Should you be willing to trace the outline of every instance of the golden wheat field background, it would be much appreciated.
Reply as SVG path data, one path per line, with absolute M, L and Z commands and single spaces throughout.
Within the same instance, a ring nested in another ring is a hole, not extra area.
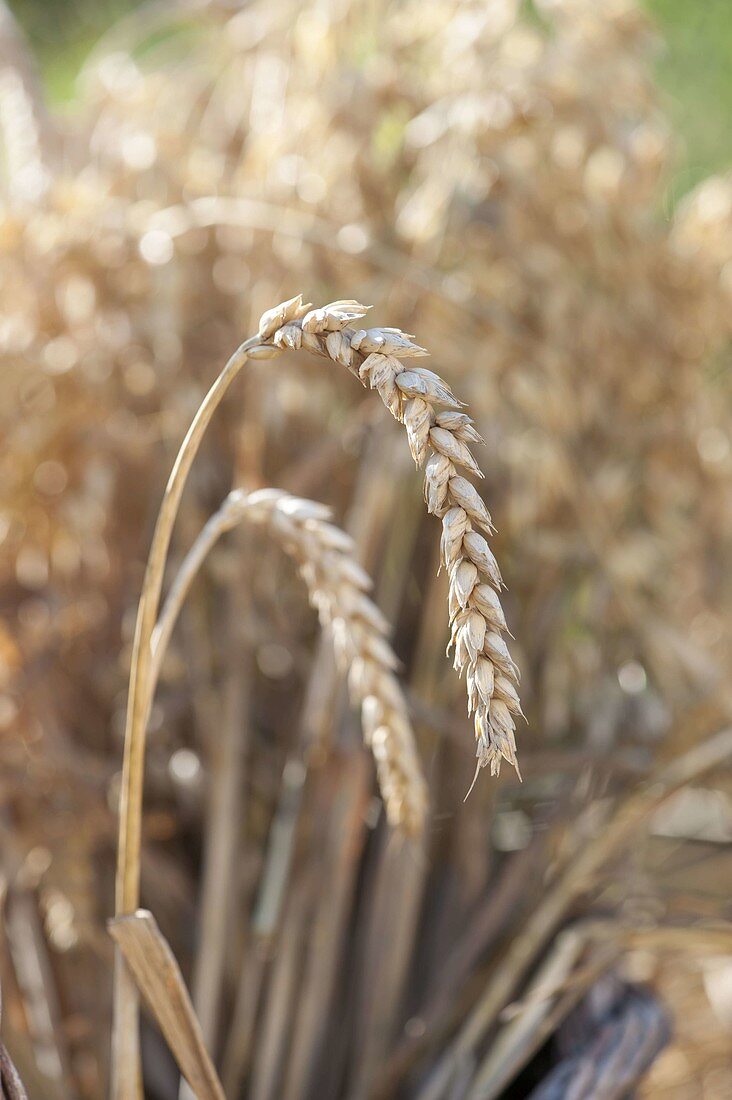
M 673 191 L 682 142 L 655 84 L 660 33 L 634 0 L 252 0 L 156 0 L 117 17 L 87 55 L 70 100 L 50 107 L 35 57 L 9 7 L 0 6 L 0 983 L 2 987 L 0 1086 L 6 1100 L 186 1100 L 721 1100 L 732 1095 L 732 446 L 732 177 L 720 172 Z

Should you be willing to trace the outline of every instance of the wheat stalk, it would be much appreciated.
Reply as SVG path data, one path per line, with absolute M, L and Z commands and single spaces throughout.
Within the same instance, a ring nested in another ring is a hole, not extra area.
M 368 595 L 372 580 L 353 558 L 354 542 L 345 532 L 328 522 L 330 511 L 324 506 L 273 488 L 249 492 L 234 489 L 206 524 L 183 561 L 170 590 L 153 635 L 152 687 L 154 693 L 160 666 L 180 610 L 196 574 L 219 538 L 242 521 L 264 527 L 296 562 L 323 627 L 329 629 L 340 665 L 347 671 L 350 695 L 361 708 L 364 736 L 373 753 L 389 822 L 414 836 L 422 832 L 427 804 L 426 791 L 404 695 L 394 671 L 399 663 L 387 641 L 388 623 Z
M 425 494 L 428 510 L 443 520 L 442 558 L 450 577 L 450 617 L 456 669 L 467 674 L 469 712 L 475 711 L 477 773 L 487 764 L 497 774 L 502 757 L 516 766 L 513 713 L 521 713 L 515 686 L 519 675 L 501 635 L 506 624 L 495 589 L 501 588 L 500 573 L 485 538 L 475 528 L 491 531 L 490 515 L 473 485 L 458 473 L 458 466 L 482 476 L 467 444 L 481 439 L 446 383 L 433 372 L 417 365 L 405 370 L 401 360 L 428 354 L 410 336 L 395 328 L 352 329 L 349 324 L 365 317 L 368 307 L 347 299 L 312 310 L 298 295 L 262 314 L 257 335 L 245 341 L 230 358 L 204 399 L 181 446 L 163 498 L 150 549 L 139 606 L 132 657 L 121 790 L 115 915 L 126 915 L 138 909 L 145 741 L 155 677 L 152 641 L 171 536 L 187 477 L 211 417 L 247 359 L 270 359 L 286 348 L 304 349 L 345 366 L 366 385 L 376 388 L 392 415 L 405 424 L 411 451 L 418 467 L 426 463 Z M 113 1100 L 137 1100 L 141 1095 L 137 991 L 118 951 L 116 958 L 112 1071 Z M 365 701 L 367 736 L 372 737 L 379 766 L 384 770 L 384 726 L 379 709 L 371 704 L 375 663 L 355 660 L 351 674 L 352 691 Z M 387 690 L 383 666 L 381 684 Z
M 118 851 L 115 888 L 115 908 L 117 917 L 135 912 L 139 903 L 140 866 L 145 743 L 151 703 L 151 639 L 157 615 L 170 542 L 187 477 L 210 420 L 230 385 L 246 363 L 249 350 L 259 342 L 254 338 L 242 344 L 229 359 L 204 398 L 182 443 L 168 481 L 158 516 L 148 557 L 138 609 L 131 665 L 119 810 Z M 142 1096 L 138 1022 L 139 1006 L 137 989 L 118 948 L 115 953 L 114 1006 L 111 1076 L 111 1094 L 114 1100 L 139 1100 Z
M 489 512 L 473 484 L 458 472 L 461 467 L 478 477 L 483 476 L 468 446 L 483 441 L 447 384 L 436 373 L 418 365 L 405 366 L 401 360 L 426 356 L 426 350 L 413 342 L 413 337 L 393 328 L 356 329 L 350 326 L 364 317 L 368 308 L 353 300 L 339 300 L 321 308 L 307 310 L 299 296 L 262 315 L 259 332 L 265 355 L 268 347 L 302 349 L 344 365 L 365 384 L 376 390 L 393 416 L 405 425 L 411 453 L 418 468 L 425 466 L 425 498 L 428 510 L 442 520 L 441 556 L 450 578 L 449 609 L 454 665 L 459 674 L 466 673 L 469 714 L 474 713 L 477 764 L 476 772 L 488 765 L 493 775 L 499 772 L 501 759 L 505 759 L 517 769 L 514 714 L 522 714 L 516 687 L 519 675 L 502 634 L 508 628 L 498 595 L 503 583 L 496 561 L 485 538 L 493 529 Z

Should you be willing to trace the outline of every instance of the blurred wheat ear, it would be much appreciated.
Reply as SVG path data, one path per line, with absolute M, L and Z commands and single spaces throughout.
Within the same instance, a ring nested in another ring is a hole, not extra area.
M 427 806 L 426 786 L 419 762 L 406 701 L 395 673 L 399 663 L 386 639 L 389 624 L 368 595 L 373 582 L 355 560 L 353 539 L 328 522 L 329 510 L 315 502 L 299 499 L 281 490 L 266 489 L 250 492 L 234 490 L 207 523 L 178 570 L 152 637 L 153 665 L 151 692 L 155 692 L 160 666 L 176 620 L 196 574 L 220 537 L 241 522 L 264 527 L 296 562 L 323 625 L 330 630 L 341 666 L 346 671 L 353 700 L 361 706 L 364 736 L 374 755 L 381 792 L 390 824 L 415 837 L 423 831 Z

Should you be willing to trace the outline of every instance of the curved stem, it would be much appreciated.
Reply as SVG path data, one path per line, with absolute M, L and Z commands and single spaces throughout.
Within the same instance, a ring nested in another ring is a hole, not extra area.
M 235 351 L 211 387 L 199 408 L 183 441 L 168 481 L 153 535 L 139 604 L 131 665 L 120 803 L 115 908 L 117 917 L 135 912 L 139 904 L 141 835 L 145 745 L 151 695 L 155 679 L 152 661 L 151 639 L 159 606 L 165 567 L 172 534 L 186 480 L 208 424 L 229 387 L 246 362 L 249 350 L 262 341 L 253 336 Z M 119 957 L 115 969 L 114 1023 L 112 1065 L 112 1095 L 115 1100 L 137 1100 L 141 1095 L 138 1022 L 138 1000 L 135 986 Z
M 220 508 L 208 520 L 181 563 L 173 581 L 154 629 L 151 640 L 151 663 L 149 689 L 150 700 L 152 703 L 156 692 L 160 671 L 174 628 L 191 587 L 205 561 L 222 535 L 238 523 L 238 518 L 232 519 Z

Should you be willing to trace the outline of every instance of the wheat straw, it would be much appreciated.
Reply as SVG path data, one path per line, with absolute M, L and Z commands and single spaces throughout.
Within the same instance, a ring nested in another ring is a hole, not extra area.
M 115 903 L 117 917 L 132 913 L 138 908 L 139 896 L 145 744 L 151 697 L 151 639 L 158 609 L 169 546 L 187 477 L 209 422 L 227 390 L 246 362 L 250 346 L 257 341 L 247 341 L 236 350 L 218 376 L 198 409 L 179 451 L 168 481 L 156 524 L 139 602 L 131 666 L 120 801 Z M 115 1100 L 135 1100 L 142 1095 L 138 1023 L 138 994 L 118 949 L 115 957 L 114 1008 L 111 1093 Z
M 427 803 L 426 791 L 407 708 L 395 671 L 398 662 L 386 639 L 389 624 L 368 595 L 372 581 L 354 558 L 352 538 L 328 522 L 330 511 L 322 505 L 294 497 L 282 490 L 266 489 L 250 492 L 234 490 L 210 519 L 181 564 L 153 635 L 152 692 L 177 618 L 197 572 L 221 535 L 243 521 L 263 526 L 296 562 L 323 627 L 329 629 L 340 663 L 347 673 L 351 697 L 360 705 L 365 740 L 372 749 L 389 822 L 414 837 L 422 831 Z

